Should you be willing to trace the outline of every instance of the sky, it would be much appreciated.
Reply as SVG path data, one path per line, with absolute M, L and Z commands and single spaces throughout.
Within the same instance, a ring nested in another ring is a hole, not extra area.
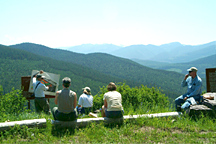
M 174 42 L 179 42 L 186 45 L 198 45 L 216 41 L 216 0 L 0 0 L 0 44 L 5 45 L 10 45 L 28 42 L 44 45 L 53 48 L 57 48 L 66 47 L 84 44 L 112 44 L 122 46 L 126 46 L 140 44 L 149 45 L 147 44 L 159 45 Z

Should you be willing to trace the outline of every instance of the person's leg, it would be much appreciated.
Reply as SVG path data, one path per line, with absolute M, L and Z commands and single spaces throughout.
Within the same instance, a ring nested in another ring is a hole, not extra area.
M 44 99 L 43 102 L 44 103 L 43 106 L 43 111 L 47 114 L 51 114 L 51 112 L 49 104 L 47 99 Z
M 185 96 L 183 95 L 180 96 L 175 99 L 175 107 L 177 111 L 181 111 L 181 104 L 183 104 L 185 102 L 184 99 Z
M 74 110 L 74 112 L 72 112 L 68 115 L 70 115 L 68 120 L 71 121 L 73 121 L 77 119 L 77 114 Z
M 106 117 L 109 118 L 122 118 L 123 116 L 123 111 L 107 111 L 105 110 Z
M 101 113 L 102 117 L 106 117 L 104 105 L 103 104 L 101 111 Z
M 203 101 L 203 96 L 194 96 L 194 98 L 197 103 L 197 104 L 201 104 Z
M 40 106 L 42 110 L 43 111 L 45 112 L 43 113 L 50 114 L 50 110 L 48 100 L 47 102 L 46 98 L 41 98 L 40 101 Z
M 195 96 L 193 97 L 188 98 L 185 102 L 181 107 L 182 109 L 186 110 L 191 106 L 189 105 L 193 104 L 193 102 L 191 102 L 195 100 L 197 105 L 197 101 L 199 104 L 200 99 L 200 96 Z
M 35 98 L 34 102 L 35 100 L 35 109 L 37 113 L 39 113 L 43 110 L 42 109 L 40 106 L 40 99 L 36 98 Z
M 52 115 L 53 113 L 54 120 L 57 120 L 56 116 L 58 109 L 58 107 L 54 107 L 52 110 Z
M 181 105 L 181 109 L 184 109 L 185 111 L 190 107 L 191 103 L 189 100 L 186 100 L 182 106 Z
M 81 114 L 85 114 L 85 110 L 83 106 L 80 111 Z

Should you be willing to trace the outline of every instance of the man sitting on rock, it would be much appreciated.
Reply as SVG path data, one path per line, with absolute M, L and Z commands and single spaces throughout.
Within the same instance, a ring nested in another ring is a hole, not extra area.
M 202 85 L 202 81 L 200 77 L 197 74 L 198 69 L 196 67 L 192 67 L 186 71 L 190 72 L 189 73 L 185 75 L 184 79 L 181 84 L 182 88 L 183 87 L 187 86 L 187 93 L 184 94 L 175 99 L 175 103 L 176 109 L 177 111 L 181 111 L 181 109 L 183 109 L 185 110 L 190 107 L 191 104 L 196 104 L 196 101 L 200 101 L 201 97 L 201 93 L 202 93 L 201 89 Z

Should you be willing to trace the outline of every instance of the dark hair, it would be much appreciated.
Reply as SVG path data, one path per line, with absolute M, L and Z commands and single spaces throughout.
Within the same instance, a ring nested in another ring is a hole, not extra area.
M 116 83 L 110 82 L 107 87 L 108 92 L 109 91 L 113 91 L 117 89 L 117 88 L 115 84 Z
M 63 86 L 67 88 L 70 86 L 71 80 L 69 77 L 66 77 L 62 79 Z

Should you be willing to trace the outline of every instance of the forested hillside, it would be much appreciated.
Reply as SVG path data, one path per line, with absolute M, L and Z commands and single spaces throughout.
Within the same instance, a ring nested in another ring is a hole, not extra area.
M 4 93 L 9 92 L 12 88 L 19 89 L 21 88 L 21 77 L 31 75 L 32 70 L 42 70 L 53 73 L 60 74 L 60 83 L 59 88 L 62 88 L 61 81 L 62 78 L 67 76 L 72 79 L 71 89 L 75 91 L 80 95 L 83 87 L 88 86 L 92 88 L 92 94 L 96 94 L 100 90 L 99 87 L 105 86 L 111 81 L 117 82 L 121 82 L 125 81 L 132 86 L 138 85 L 141 83 L 132 82 L 119 78 L 107 75 L 86 67 L 72 63 L 65 62 L 56 60 L 38 55 L 22 50 L 16 49 L 6 46 L 0 45 L 0 85 L 2 85 L 4 89 Z
M 185 63 L 174 63 L 176 64 L 170 63 L 164 63 L 152 61 L 147 61 L 143 60 L 133 59 L 134 61 L 143 65 L 146 66 L 157 69 L 161 69 L 171 71 L 175 71 L 184 74 L 188 71 L 185 71 L 192 66 L 194 66 L 198 68 L 199 69 L 198 73 L 200 77 L 205 78 L 206 74 L 205 72 L 206 68 L 215 68 L 216 66 L 216 54 L 210 56 L 198 59 L 199 60 L 192 61 Z
M 59 60 L 78 64 L 82 65 L 109 75 L 143 84 L 149 87 L 160 87 L 164 92 L 166 94 L 172 99 L 184 91 L 180 86 L 180 84 L 184 76 L 184 75 L 174 72 L 170 72 L 162 70 L 158 70 L 149 68 L 136 63 L 130 60 L 113 56 L 108 54 L 101 53 L 85 54 L 80 54 L 68 51 L 63 50 L 53 49 L 40 45 L 28 43 L 24 43 L 20 44 L 11 46 L 12 47 L 29 51 L 33 53 L 38 54 L 49 57 Z

